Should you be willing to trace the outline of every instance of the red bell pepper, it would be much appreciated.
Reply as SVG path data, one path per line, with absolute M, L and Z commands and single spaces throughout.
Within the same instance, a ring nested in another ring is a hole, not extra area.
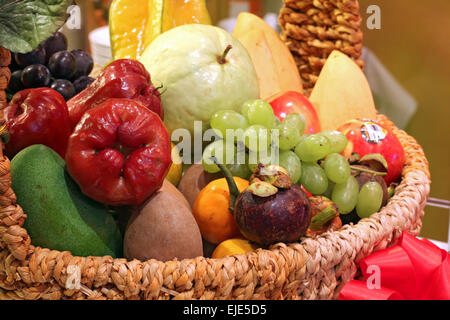
M 66 158 L 68 172 L 79 185 L 83 193 L 93 199 L 106 204 L 118 206 L 125 205 L 138 206 L 161 187 L 172 163 L 171 156 L 171 144 L 169 134 L 158 115 L 144 107 L 138 102 L 128 99 L 110 99 L 85 113 L 70 138 Z
M 72 128 L 76 126 L 85 112 L 97 106 L 110 98 L 126 98 L 138 101 L 144 106 L 158 114 L 162 120 L 164 115 L 159 92 L 152 84 L 150 75 L 143 64 L 135 60 L 121 59 L 113 62 L 105 68 L 91 85 L 68 101 L 68 105 Z
M 27 89 L 16 93 L 4 111 L 5 118 L 10 138 L 5 147 L 5 154 L 10 158 L 23 149 L 31 145 L 38 144 L 42 144 L 51 148 L 64 158 L 71 130 L 68 109 L 65 100 L 61 94 L 54 90 L 49 88 L 36 88 L 34 89 Z

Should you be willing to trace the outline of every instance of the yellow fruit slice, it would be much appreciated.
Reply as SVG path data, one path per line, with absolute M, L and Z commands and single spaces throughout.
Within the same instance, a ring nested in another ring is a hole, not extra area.
M 239 39 L 249 53 L 256 71 L 260 88 L 260 97 L 264 99 L 279 93 L 283 90 L 280 84 L 278 74 L 274 60 L 280 57 L 274 57 L 269 44 L 265 36 L 263 31 L 259 29 L 254 30 L 246 33 L 242 36 Z
M 292 91 L 303 93 L 303 84 L 295 61 L 289 49 L 274 29 L 261 18 L 251 13 L 244 12 L 239 14 L 233 34 L 234 37 L 241 41 L 248 51 L 254 63 L 258 74 L 264 75 L 261 79 L 264 83 L 260 82 L 260 86 L 264 88 L 261 91 L 261 98 L 265 99 L 276 94 Z M 263 61 L 268 54 L 272 56 L 271 60 Z M 264 52 L 260 46 L 264 45 L 269 53 Z M 263 90 L 271 86 L 273 90 Z M 264 35 L 264 40 L 262 40 L 260 32 Z M 266 79 L 271 80 L 268 84 Z
M 148 18 L 146 28 L 146 36 L 144 42 L 144 48 L 147 48 L 154 39 L 163 32 L 162 24 L 163 26 L 163 20 L 164 6 L 166 6 L 167 1 L 161 0 L 147 0 L 150 4 L 148 10 Z M 140 54 L 139 56 L 136 58 L 140 58 Z
M 135 59 L 141 55 L 145 48 L 145 41 L 147 29 L 147 25 L 149 6 L 153 2 L 150 0 L 115 0 L 111 2 L 109 22 L 112 55 L 114 60 L 121 59 Z
M 139 59 L 144 51 L 153 40 L 161 33 L 180 25 L 195 23 L 204 24 L 211 24 L 211 20 L 205 4 L 205 0 L 113 0 L 110 10 L 109 24 L 110 28 L 111 48 L 114 60 L 121 59 Z
M 163 32 L 167 31 L 177 26 L 196 23 L 197 24 L 203 24 L 210 25 L 212 22 L 208 10 L 207 11 L 205 0 L 171 0 L 164 3 L 163 26 Z
M 377 113 L 371 89 L 367 80 L 363 72 L 355 62 L 345 54 L 339 51 L 335 50 L 329 56 L 321 72 L 309 99 L 317 110 L 322 129 L 324 131 L 337 129 L 346 122 L 350 120 L 361 118 L 374 119 Z

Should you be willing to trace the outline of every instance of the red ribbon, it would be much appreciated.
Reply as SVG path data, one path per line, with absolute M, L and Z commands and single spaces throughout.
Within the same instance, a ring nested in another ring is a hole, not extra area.
M 365 281 L 353 280 L 346 284 L 340 293 L 339 300 L 450 300 L 450 267 L 449 254 L 426 239 L 420 240 L 404 232 L 396 245 L 381 251 L 377 252 L 362 260 L 359 265 Z

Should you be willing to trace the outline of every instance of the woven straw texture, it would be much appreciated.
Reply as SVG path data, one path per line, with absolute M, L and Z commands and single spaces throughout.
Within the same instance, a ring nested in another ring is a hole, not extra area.
M 279 22 L 282 30 L 281 37 L 292 53 L 296 62 L 307 93 L 312 89 L 329 54 L 334 50 L 339 50 L 351 57 L 363 69 L 364 63 L 361 57 L 363 45 L 363 35 L 361 29 L 361 21 L 359 4 L 358 0 L 284 0 L 284 5 L 280 11 Z

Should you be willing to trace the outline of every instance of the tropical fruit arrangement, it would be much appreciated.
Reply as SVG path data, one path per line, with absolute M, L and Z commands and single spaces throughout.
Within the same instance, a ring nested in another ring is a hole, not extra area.
M 338 230 L 345 224 L 355 224 L 377 212 L 388 203 L 401 177 L 405 156 L 402 146 L 390 129 L 377 122 L 377 113 L 370 88 L 360 67 L 345 53 L 334 49 L 327 59 L 309 96 L 305 93 L 297 64 L 287 44 L 264 20 L 250 13 L 241 13 L 232 34 L 212 25 L 204 1 L 113 0 L 110 11 L 110 25 L 113 60 L 91 79 L 92 61 L 88 53 L 78 50 L 67 52 L 67 41 L 61 33 L 55 33 L 30 53 L 13 53 L 17 69 L 13 71 L 8 91 L 10 98 L 4 109 L 5 126 L 2 134 L 5 144 L 5 153 L 11 160 L 12 189 L 27 216 L 24 226 L 31 238 L 33 245 L 60 251 L 68 251 L 77 256 L 111 256 L 115 258 L 168 261 L 202 256 L 217 258 L 265 249 L 280 242 L 293 243 Z

